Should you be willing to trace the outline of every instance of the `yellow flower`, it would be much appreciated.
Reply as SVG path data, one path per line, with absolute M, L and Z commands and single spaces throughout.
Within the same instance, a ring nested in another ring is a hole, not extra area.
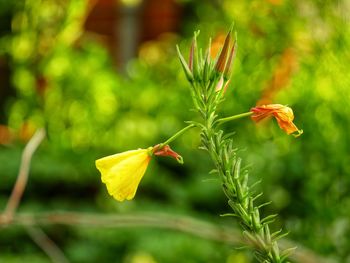
M 153 147 L 146 149 L 131 150 L 121 153 L 116 154 L 109 156 L 96 160 L 96 165 L 97 169 L 101 172 L 101 178 L 103 183 L 105 183 L 109 194 L 119 201 L 129 200 L 133 199 L 136 193 L 139 184 L 142 178 L 145 173 L 151 158 Z
M 179 163 L 183 163 L 182 157 L 171 149 L 168 145 L 156 145 L 156 146 L 145 149 L 132 150 L 112 155 L 96 160 L 95 165 L 100 172 L 102 181 L 106 186 L 109 194 L 119 201 L 130 200 L 134 198 L 139 184 L 142 178 L 145 173 L 152 156 L 152 155 L 161 156 L 169 156 L 175 158 Z
M 251 109 L 252 113 L 254 114 L 250 117 L 256 122 L 258 122 L 268 117 L 273 116 L 277 121 L 280 128 L 284 130 L 287 134 L 291 134 L 295 132 L 298 132 L 297 136 L 301 135 L 304 132 L 301 130 L 299 130 L 293 122 L 294 118 L 293 110 L 290 108 L 286 106 L 279 104 L 269 104 L 267 105 L 262 105 Z

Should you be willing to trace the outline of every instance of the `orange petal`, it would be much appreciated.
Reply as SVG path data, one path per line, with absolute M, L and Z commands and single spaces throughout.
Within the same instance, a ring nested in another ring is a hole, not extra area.
M 298 137 L 301 133 L 302 135 L 302 130 L 299 130 L 293 122 L 294 118 L 293 110 L 290 108 L 286 106 L 279 104 L 267 104 L 269 105 L 264 105 L 252 108 L 251 110 L 254 114 L 250 117 L 256 122 L 258 122 L 262 120 L 271 116 L 275 117 L 277 121 L 280 128 L 284 130 L 287 134 L 291 134 L 295 132 L 298 132 Z

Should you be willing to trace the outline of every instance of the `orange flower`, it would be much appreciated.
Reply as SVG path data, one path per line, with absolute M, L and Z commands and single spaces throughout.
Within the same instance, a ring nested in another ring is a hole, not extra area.
M 287 134 L 291 134 L 295 132 L 298 132 L 297 136 L 301 135 L 304 132 L 301 130 L 299 130 L 293 122 L 294 118 L 294 115 L 292 109 L 286 106 L 279 104 L 270 104 L 266 105 L 263 105 L 252 108 L 251 111 L 254 114 L 250 117 L 256 122 L 262 121 L 261 120 L 271 116 L 274 116 L 277 121 L 280 128 L 284 130 Z

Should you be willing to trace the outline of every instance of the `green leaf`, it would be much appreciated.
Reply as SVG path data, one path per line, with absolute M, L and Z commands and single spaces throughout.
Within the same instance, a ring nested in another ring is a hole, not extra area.
M 181 53 L 179 48 L 178 45 L 176 45 L 177 53 L 180 60 L 180 62 L 182 66 L 186 76 L 189 82 L 192 82 L 194 79 L 193 75 L 186 62 L 184 58 Z

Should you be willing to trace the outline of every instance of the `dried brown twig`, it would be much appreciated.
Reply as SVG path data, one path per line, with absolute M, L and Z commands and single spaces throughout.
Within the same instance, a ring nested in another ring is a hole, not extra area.
M 69 262 L 65 256 L 62 251 L 45 233 L 40 227 L 32 226 L 25 226 L 26 230 L 28 234 L 32 239 L 49 257 L 53 263 L 67 263 Z
M 5 209 L 2 215 L 0 215 L 0 225 L 7 225 L 11 224 L 16 216 L 16 211 L 19 205 L 28 181 L 30 166 L 33 155 L 45 137 L 46 133 L 44 129 L 42 128 L 36 131 L 36 132 L 26 145 L 23 151 L 18 175 L 14 186 L 11 194 L 8 201 Z M 69 262 L 66 258 L 61 250 L 45 233 L 41 228 L 33 225 L 28 226 L 24 225 L 25 228 L 28 234 L 32 239 L 48 256 L 52 262 L 57 263 L 67 263 Z
M 39 129 L 28 142 L 23 151 L 22 156 L 20 167 L 16 182 L 14 186 L 10 197 L 7 203 L 5 210 L 3 214 L 3 220 L 6 222 L 10 222 L 12 219 L 17 209 L 26 186 L 28 179 L 29 172 L 31 160 L 34 153 L 44 138 L 46 133 L 44 129 Z

